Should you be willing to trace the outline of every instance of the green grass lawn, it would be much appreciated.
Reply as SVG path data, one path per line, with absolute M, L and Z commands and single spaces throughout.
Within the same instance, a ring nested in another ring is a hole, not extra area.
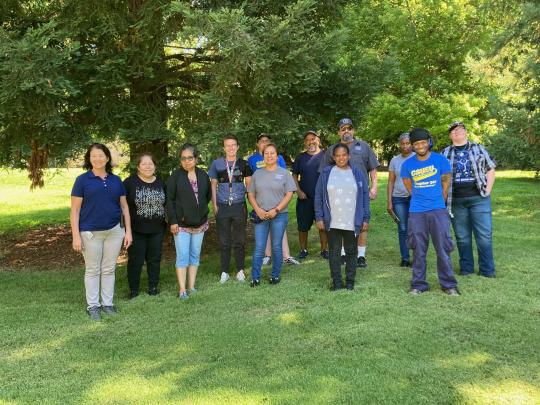
M 299 267 L 285 267 L 280 286 L 264 285 L 254 290 L 233 280 L 219 286 L 219 255 L 203 257 L 198 280 L 199 292 L 184 303 L 177 300 L 173 263 L 163 263 L 161 293 L 158 297 L 141 296 L 128 302 L 125 267 L 117 269 L 116 303 L 120 314 L 99 322 L 90 322 L 85 314 L 83 268 L 70 271 L 0 272 L 0 404 L 39 403 L 95 403 L 276 404 L 364 404 L 368 403 L 423 404 L 540 404 L 540 229 L 540 182 L 527 172 L 499 172 L 494 191 L 494 222 L 495 250 L 498 278 L 469 277 L 458 279 L 462 297 L 448 297 L 441 292 L 436 281 L 432 248 L 428 268 L 431 291 L 418 297 L 407 294 L 411 273 L 397 266 L 399 257 L 395 226 L 385 213 L 385 174 L 381 174 L 379 197 L 374 204 L 368 247 L 368 270 L 358 271 L 356 291 L 330 293 L 328 264 L 314 254 Z M 62 172 L 48 182 L 46 189 L 29 193 L 23 176 L 15 172 L 0 186 L 1 232 L 14 232 L 25 226 L 67 221 L 70 185 L 78 171 Z M 293 253 L 298 250 L 294 220 L 292 215 L 288 231 Z M 318 251 L 313 230 L 312 253 Z

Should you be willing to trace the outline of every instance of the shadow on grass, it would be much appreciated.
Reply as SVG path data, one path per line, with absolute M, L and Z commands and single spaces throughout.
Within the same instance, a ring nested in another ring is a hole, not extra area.
M 29 228 L 34 228 L 43 226 L 65 224 L 69 223 L 69 208 L 43 209 L 36 209 L 36 207 L 28 207 L 28 211 L 23 213 L 2 214 L 0 217 L 0 236 L 15 235 L 28 231 Z

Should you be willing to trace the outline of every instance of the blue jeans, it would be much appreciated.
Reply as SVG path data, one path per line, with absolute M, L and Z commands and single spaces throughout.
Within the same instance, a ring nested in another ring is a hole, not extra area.
M 288 222 L 288 213 L 279 213 L 274 219 L 265 221 L 254 225 L 255 244 L 252 261 L 252 271 L 251 275 L 253 280 L 260 280 L 261 275 L 262 261 L 264 256 L 268 234 L 271 231 L 272 259 L 272 273 L 271 277 L 275 278 L 280 276 L 283 259 L 282 246 L 282 241 Z
M 454 216 L 452 222 L 456 238 L 459 255 L 460 271 L 461 274 L 469 274 L 474 272 L 474 265 L 472 245 L 472 234 L 474 233 L 478 252 L 479 272 L 483 275 L 491 275 L 495 274 L 495 268 L 493 255 L 492 236 L 492 218 L 491 201 L 490 197 L 475 196 L 473 197 L 454 198 L 452 204 L 452 209 Z
M 399 219 L 399 223 L 397 224 L 398 230 L 398 236 L 401 258 L 403 260 L 410 261 L 409 250 L 407 244 L 407 237 L 408 221 L 410 202 L 410 197 L 392 197 L 392 204 L 394 212 Z
M 176 268 L 185 268 L 189 266 L 198 266 L 200 261 L 200 255 L 204 232 L 196 233 L 191 233 L 180 231 L 174 238 L 176 253 Z

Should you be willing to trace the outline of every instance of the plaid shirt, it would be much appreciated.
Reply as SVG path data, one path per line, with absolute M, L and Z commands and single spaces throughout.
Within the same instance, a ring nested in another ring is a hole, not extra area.
M 468 141 L 466 148 L 469 153 L 469 158 L 472 166 L 477 187 L 481 196 L 486 197 L 487 179 L 487 172 L 495 168 L 496 165 L 485 148 L 482 146 L 473 142 Z M 442 151 L 442 155 L 448 159 L 452 168 L 452 181 L 448 191 L 447 206 L 451 214 L 452 198 L 452 184 L 455 176 L 454 167 L 455 148 L 452 144 Z

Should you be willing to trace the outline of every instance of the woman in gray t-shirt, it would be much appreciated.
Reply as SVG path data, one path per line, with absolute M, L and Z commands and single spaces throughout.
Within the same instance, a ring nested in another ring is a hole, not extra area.
M 255 245 L 252 262 L 252 276 L 251 287 L 260 285 L 261 269 L 269 231 L 271 235 L 272 255 L 274 259 L 272 265 L 272 274 L 270 280 L 271 285 L 279 283 L 283 257 L 281 242 L 288 223 L 288 216 L 287 207 L 296 188 L 292 175 L 285 169 L 278 166 L 277 161 L 278 155 L 276 146 L 272 144 L 267 144 L 262 152 L 266 166 L 256 171 L 253 175 L 248 190 L 248 200 L 253 207 L 256 215 L 254 230 L 255 238 Z
M 349 148 L 344 144 L 338 144 L 333 151 L 334 166 L 327 167 L 322 171 L 316 186 L 315 205 L 315 216 L 318 230 L 326 230 L 328 236 L 329 252 L 329 263 L 334 291 L 343 288 L 341 272 L 341 249 L 343 245 L 346 256 L 346 288 L 350 290 L 354 289 L 356 270 L 357 236 L 361 231 L 367 231 L 370 216 L 369 199 L 369 186 L 365 175 L 357 167 L 349 165 Z

